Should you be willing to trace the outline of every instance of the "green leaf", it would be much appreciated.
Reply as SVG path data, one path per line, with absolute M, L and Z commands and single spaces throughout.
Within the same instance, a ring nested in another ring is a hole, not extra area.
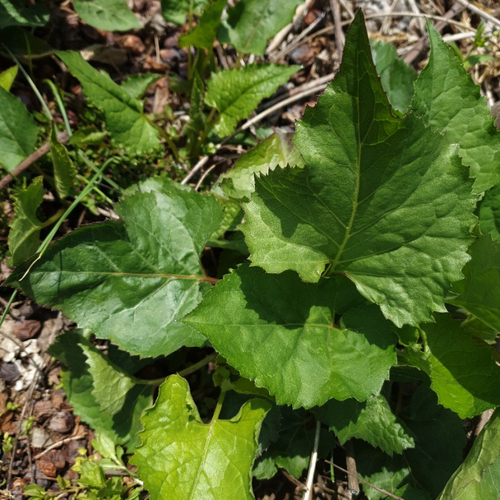
M 38 218 L 36 213 L 43 200 L 44 191 L 43 186 L 43 177 L 40 176 L 34 179 L 29 186 L 19 192 L 14 200 L 14 207 L 15 215 L 10 224 L 10 230 L 8 243 L 9 247 L 9 251 L 12 257 L 12 265 L 16 266 L 20 264 L 36 253 L 40 243 L 39 238 L 40 232 L 44 225 Z
M 254 499 L 250 488 L 251 468 L 257 447 L 257 440 L 262 422 L 271 405 L 262 399 L 253 399 L 245 404 L 237 415 L 230 420 L 221 420 L 215 415 L 208 425 L 202 422 L 186 381 L 177 375 L 172 375 L 161 385 L 156 405 L 143 416 L 144 430 L 140 434 L 142 445 L 136 451 L 130 462 L 138 467 L 138 473 L 153 500 L 166 499 L 176 500 L 201 499 L 207 500 Z
M 224 212 L 222 221 L 220 226 L 212 235 L 209 242 L 210 245 L 223 247 L 223 243 L 229 243 L 229 241 L 224 239 L 225 233 L 229 231 L 232 232 L 237 231 L 237 227 L 241 222 L 243 215 L 240 203 L 238 201 L 219 194 L 213 190 L 213 193 Z M 243 241 L 239 240 L 238 243 L 241 246 L 246 248 Z
M 108 133 L 100 131 L 94 126 L 86 126 L 88 127 L 83 127 L 76 131 L 74 133 L 69 140 L 68 144 L 77 146 L 78 147 L 84 147 L 90 145 L 97 145 L 102 143 L 106 137 Z
M 142 98 L 144 94 L 148 89 L 151 85 L 158 81 L 163 76 L 159 74 L 149 73 L 143 74 L 137 74 L 129 76 L 123 80 L 120 86 L 125 92 L 127 92 L 132 99 L 138 99 Z
M 372 43 L 371 49 L 374 63 L 381 80 L 382 85 L 393 108 L 403 113 L 407 110 L 411 102 L 414 90 L 413 82 L 417 79 L 417 74 L 414 69 L 398 58 L 396 49 L 392 44 L 380 41 Z
M 437 500 L 470 500 L 498 498 L 500 487 L 500 414 L 498 409 L 492 416 L 475 441 L 467 457 L 450 479 L 443 491 Z
M 361 483 L 363 491 L 369 500 L 386 500 L 390 497 L 372 487 L 372 485 L 385 490 L 406 500 L 435 500 L 430 494 L 415 486 L 415 482 L 410 469 L 403 455 L 396 455 L 390 457 L 381 451 L 370 446 L 362 441 L 354 441 L 357 467 L 359 476 L 372 484 Z
M 57 52 L 57 54 L 67 66 L 72 75 L 79 79 L 82 85 L 83 91 L 89 100 L 104 111 L 106 126 L 111 136 L 121 145 L 132 151 L 138 153 L 156 149 L 160 145 L 157 129 L 152 125 L 144 114 L 142 103 L 132 97 L 118 85 L 112 81 L 108 74 L 97 71 L 81 57 L 78 52 Z
M 198 22 L 198 25 L 191 29 L 188 34 L 182 35 L 179 39 L 179 46 L 182 47 L 191 46 L 208 50 L 212 50 L 214 41 L 216 37 L 217 31 L 221 21 L 221 16 L 228 0 L 216 0 L 205 9 Z
M 127 401 L 127 396 L 134 387 L 137 381 L 123 371 L 114 367 L 106 357 L 101 353 L 82 344 L 82 349 L 87 359 L 88 369 L 93 381 L 93 386 L 92 394 L 99 405 L 102 411 L 112 416 L 122 410 Z
M 444 315 L 436 315 L 436 323 L 421 326 L 425 334 L 425 343 L 428 366 L 428 373 L 431 379 L 431 388 L 438 394 L 439 403 L 455 412 L 462 418 L 469 418 L 479 414 L 486 410 L 500 406 L 500 370 L 493 358 L 493 348 L 472 339 L 466 330 L 460 328 L 460 323 Z
M 254 470 L 254 476 L 262 479 L 273 477 L 278 468 L 285 469 L 288 473 L 297 478 L 301 477 L 303 472 L 309 465 L 314 444 L 316 429 L 315 423 L 310 414 L 302 410 L 293 410 L 288 407 L 279 407 L 282 416 L 278 439 L 272 443 L 262 456 L 256 463 Z M 321 427 L 319 440 L 318 457 L 322 458 L 329 455 L 334 446 L 334 435 Z
M 292 20 L 297 6 L 301 4 L 303 0 L 240 0 L 236 5 L 228 10 L 228 16 L 221 25 L 218 35 L 219 40 L 223 43 L 228 43 L 232 45 L 241 53 L 247 54 L 264 55 L 265 50 L 268 40 Z
M 400 453 L 405 449 L 414 447 L 414 440 L 397 417 L 393 414 L 385 397 L 381 395 L 377 395 L 368 399 L 366 402 L 360 403 L 352 399 L 340 402 L 335 400 L 331 400 L 318 410 L 318 419 L 329 426 L 335 433 L 341 444 L 352 438 L 363 439 L 374 447 L 378 447 L 386 453 L 392 456 L 393 452 Z
M 0 42 L 16 56 L 19 58 L 34 59 L 47 56 L 52 54 L 53 50 L 49 44 L 44 40 L 35 36 L 30 32 L 19 26 L 11 26 L 0 30 Z M 4 57 L 8 56 L 4 51 Z
M 498 166 L 500 159 L 500 134 L 496 128 L 485 98 L 480 95 L 480 87 L 475 84 L 453 52 L 441 38 L 437 31 L 427 22 L 431 48 L 429 63 L 420 74 L 415 84 L 415 92 L 413 107 L 417 113 L 423 115 L 425 122 L 446 135 L 449 143 L 460 143 L 460 155 L 464 165 L 470 166 L 471 176 L 475 178 L 474 191 L 480 193 L 488 189 L 500 181 Z
M 400 417 L 413 434 L 415 441 L 415 448 L 404 450 L 402 456 L 396 455 L 392 458 L 362 442 L 355 442 L 356 459 L 360 475 L 371 483 L 394 494 L 406 484 L 411 485 L 411 496 L 403 495 L 405 499 L 431 500 L 437 496 L 452 474 L 462 461 L 463 451 L 466 444 L 466 440 L 460 417 L 437 404 L 437 399 L 434 393 L 423 384 L 416 389 L 408 406 L 400 413 Z M 363 484 L 364 491 L 371 500 L 386 499 L 387 497 Z
M 255 174 L 259 174 L 266 175 L 269 171 L 274 170 L 277 166 L 283 168 L 288 166 L 295 167 L 303 167 L 304 162 L 298 150 L 293 144 L 291 134 L 286 134 L 278 131 L 241 156 L 231 169 L 220 177 L 224 191 L 230 196 L 237 199 L 250 199 L 251 194 L 255 191 Z
M 18 71 L 18 65 L 11 67 L 0 73 L 0 87 L 1 87 L 7 91 L 10 91 L 12 85 L 17 75 Z
M 239 412 L 241 407 L 251 399 L 257 397 L 265 399 L 269 399 L 269 395 L 266 390 L 257 388 L 252 382 L 247 379 L 240 378 L 235 384 L 231 384 L 231 389 L 226 394 L 223 407 L 220 413 L 220 419 L 230 419 L 236 416 Z M 273 405 L 266 415 L 263 421 L 258 440 L 258 446 L 256 456 L 260 456 L 269 446 L 269 445 L 277 440 L 279 435 L 280 426 L 282 419 L 281 406 Z
M 1 29 L 11 26 L 23 26 L 34 27 L 43 26 L 49 21 L 49 14 L 44 6 L 40 5 L 35 5 L 28 7 L 24 7 L 25 2 L 21 0 L 0 0 L 0 29 Z
M 52 123 L 50 139 L 50 144 L 52 156 L 52 161 L 54 169 L 54 177 L 56 190 L 60 199 L 64 199 L 71 194 L 71 190 L 74 184 L 76 177 L 76 172 L 71 159 L 65 146 L 58 141 L 57 136 L 57 132 L 54 124 Z
M 206 118 L 203 112 L 204 108 L 205 88 L 203 80 L 200 75 L 198 70 L 195 68 L 193 72 L 190 101 L 189 119 L 182 131 L 182 135 L 187 136 L 187 144 L 190 146 L 189 151 L 189 156 L 196 156 L 197 154 L 199 143 L 198 138 L 202 132 L 206 127 Z
M 357 469 L 359 476 L 375 486 L 385 490 L 393 494 L 410 479 L 410 470 L 402 455 L 396 455 L 390 457 L 378 449 L 372 447 L 362 441 L 355 441 L 354 446 Z M 388 497 L 365 483 L 361 483 L 363 491 L 369 500 L 386 500 Z
M 189 13 L 197 15 L 201 14 L 204 8 L 209 2 L 211 0 L 161 0 L 162 13 L 165 20 L 181 26 L 185 23 L 186 18 Z
M 215 128 L 216 133 L 222 137 L 231 134 L 240 120 L 249 116 L 263 99 L 272 95 L 279 86 L 287 82 L 290 76 L 299 70 L 299 66 L 282 66 L 271 64 L 255 64 L 226 70 L 213 74 L 208 82 L 207 87 L 206 103 L 210 106 L 215 107 L 219 113 Z
M 23 488 L 23 494 L 32 498 L 39 498 L 43 499 L 46 497 L 46 493 L 45 489 L 35 484 L 30 484 L 32 485 L 28 485 Z
M 471 239 L 470 230 L 475 221 L 473 214 L 475 199 L 470 192 L 471 184 L 457 154 L 457 149 L 411 114 L 403 118 L 394 118 L 371 59 L 370 48 L 362 16 L 359 12 L 348 33 L 341 69 L 314 108 L 309 108 L 298 125 L 296 144 L 307 165 L 302 169 L 277 169 L 256 180 L 256 190 L 250 203 L 244 205 L 246 222 L 242 227 L 253 263 L 271 273 L 280 273 L 287 269 L 296 270 L 305 281 L 317 282 L 328 265 L 327 274 L 343 273 L 353 281 L 361 294 L 381 307 L 383 314 L 398 326 L 432 320 L 432 311 L 445 311 L 445 297 L 450 284 L 462 278 L 460 270 L 469 258 L 466 251 Z
M 490 345 L 494 345 L 496 343 L 496 339 L 498 332 L 487 325 L 475 317 L 471 315 L 465 321 L 461 322 L 460 327 L 463 330 L 470 336 L 468 337 L 473 337 L 477 340 L 481 340 Z
M 493 240 L 500 242 L 500 185 L 496 185 L 485 193 L 485 194 L 479 205 L 479 225 L 482 232 L 490 234 Z
M 139 444 L 137 433 L 142 427 L 140 417 L 145 408 L 152 403 L 153 386 L 136 386 L 127 394 L 126 403 L 120 411 L 113 415 L 102 411 L 99 404 L 93 394 L 95 387 L 95 381 L 89 370 L 84 350 L 99 355 L 98 350 L 81 335 L 73 330 L 57 337 L 56 342 L 50 347 L 48 352 L 68 368 L 62 372 L 62 382 L 69 402 L 73 407 L 76 414 L 80 416 L 82 420 L 95 430 L 101 432 L 115 443 L 127 445 L 129 451 Z
M 74 0 L 74 7 L 79 16 L 88 24 L 101 30 L 110 31 L 126 31 L 141 28 L 141 24 L 137 18 L 128 7 L 126 0 Z
M 207 295 L 198 308 L 182 320 L 205 335 L 216 349 L 245 377 L 255 381 L 257 386 L 267 388 L 279 404 L 289 404 L 295 407 L 303 406 L 307 408 L 324 403 L 331 398 L 341 399 L 354 398 L 362 401 L 379 392 L 391 365 L 395 364 L 394 346 L 396 339 L 390 331 L 390 325 L 378 312 L 375 306 L 362 306 L 343 315 L 340 327 L 333 323 L 336 314 L 341 314 L 360 300 L 351 284 L 343 277 L 323 281 L 317 284 L 305 284 L 292 272 L 277 276 L 264 274 L 263 270 L 242 265 L 222 280 Z
M 80 475 L 79 482 L 91 488 L 94 488 L 99 490 L 103 490 L 106 485 L 106 479 L 105 474 L 103 469 L 97 461 L 84 460 L 79 464 L 80 470 Z
M 0 159 L 0 164 L 10 173 L 19 163 L 33 152 L 37 140 L 38 130 L 36 123 L 21 101 L 4 89 L 0 87 L 0 149 L 2 152 Z
M 404 450 L 404 456 L 409 466 L 416 485 L 430 493 L 433 499 L 438 495 L 450 477 L 463 460 L 463 450 L 466 444 L 466 438 L 460 418 L 455 414 L 437 404 L 437 399 L 434 393 L 422 384 L 414 393 L 410 405 L 410 413 L 402 418 L 415 437 L 415 449 Z
M 110 222 L 84 227 L 70 234 L 52 246 L 34 263 L 29 262 L 14 271 L 10 278 L 10 283 L 20 288 L 37 302 L 59 308 L 82 327 L 88 327 L 99 337 L 111 339 L 121 347 L 142 356 L 156 356 L 173 352 L 183 345 L 200 346 L 204 341 L 203 337 L 177 321 L 199 303 L 211 280 L 204 275 L 199 256 L 208 238 L 221 221 L 221 211 L 215 199 L 192 191 L 179 190 L 172 185 L 166 195 L 158 192 L 142 193 L 138 192 L 125 198 L 115 209 L 125 222 Z M 19 282 L 30 265 L 32 266 L 27 276 Z
M 500 243 L 493 241 L 489 235 L 484 235 L 474 242 L 469 251 L 472 258 L 470 262 L 464 267 L 463 272 L 465 279 L 454 284 L 451 291 L 459 296 L 449 298 L 450 303 L 464 308 L 496 331 L 500 331 Z

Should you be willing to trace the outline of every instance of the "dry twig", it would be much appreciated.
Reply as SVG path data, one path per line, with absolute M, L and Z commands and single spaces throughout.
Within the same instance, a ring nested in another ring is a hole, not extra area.
M 358 481 L 359 481 L 367 485 L 385 495 L 396 500 L 404 500 L 404 499 L 391 493 L 388 491 L 378 487 L 358 476 L 357 477 Z M 335 468 L 347 474 L 349 474 L 348 470 L 345 469 L 330 461 L 326 460 L 325 462 L 331 465 Z
M 319 441 L 321 425 L 320 421 L 317 421 L 316 426 L 316 430 L 314 443 L 313 450 L 311 455 L 308 473 L 306 485 L 306 489 L 304 493 L 303 500 L 310 500 L 313 488 L 313 484 L 316 466 L 317 460 Z
M 351 496 L 358 496 L 360 491 L 359 486 L 359 482 L 357 473 L 357 469 L 352 441 L 348 440 L 344 446 L 346 457 L 346 463 L 348 474 L 348 486 L 349 492 Z
M 50 151 L 50 142 L 47 142 L 38 149 L 24 160 L 9 174 L 8 174 L 0 180 L 0 190 L 7 186 L 14 178 L 20 174 L 30 166 Z M 58 133 L 57 138 L 60 143 L 65 144 L 69 141 L 69 136 L 66 131 Z
M 342 23 L 340 7 L 338 0 L 330 0 L 330 6 L 334 22 L 335 38 L 339 60 L 341 60 L 345 43 L 345 36 L 342 29 Z
M 467 9 L 473 12 L 485 20 L 490 22 L 499 28 L 500 28 L 500 21 L 480 8 L 470 2 L 466 0 L 456 0 L 456 2 L 460 4 Z

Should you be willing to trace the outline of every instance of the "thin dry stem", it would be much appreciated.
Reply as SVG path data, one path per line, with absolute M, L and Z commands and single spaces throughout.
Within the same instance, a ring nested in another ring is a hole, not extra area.
M 11 173 L 6 175 L 0 181 L 0 190 L 7 186 L 14 178 L 20 174 L 30 166 L 50 151 L 50 142 L 47 142 L 38 149 L 19 164 Z M 58 134 L 57 137 L 58 141 L 62 144 L 66 144 L 69 140 L 69 136 L 66 131 L 65 131 Z

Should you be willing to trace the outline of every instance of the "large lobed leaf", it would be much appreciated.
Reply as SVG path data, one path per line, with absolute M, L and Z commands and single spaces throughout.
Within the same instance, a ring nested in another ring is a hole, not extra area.
M 138 466 L 138 472 L 153 500 L 226 500 L 230 499 L 249 500 L 254 498 L 251 492 L 251 468 L 257 448 L 257 440 L 262 422 L 271 404 L 261 399 L 253 399 L 243 405 L 239 413 L 231 420 L 223 420 L 214 416 L 208 425 L 202 422 L 185 380 L 177 375 L 172 375 L 162 385 L 155 405 L 143 417 L 144 429 L 140 434 L 142 445 L 136 451 L 130 462 Z
M 17 268 L 8 281 L 39 303 L 59 308 L 82 327 L 88 327 L 100 337 L 111 339 L 123 348 L 143 356 L 154 356 L 171 353 L 183 345 L 195 346 L 203 344 L 204 338 L 177 320 L 196 306 L 209 286 L 210 279 L 205 277 L 199 257 L 207 240 L 220 223 L 222 211 L 213 197 L 201 195 L 193 191 L 179 190 L 172 186 L 166 192 L 138 192 L 125 198 L 115 210 L 125 222 L 109 222 L 81 228 L 50 247 L 40 259 Z M 21 280 L 28 269 L 28 274 Z
M 427 27 L 431 44 L 431 51 L 428 65 L 424 68 L 415 83 L 415 92 L 413 104 L 416 113 L 423 115 L 426 122 L 441 132 L 445 132 L 449 143 L 460 143 L 460 155 L 465 166 L 470 166 L 471 176 L 475 178 L 474 191 L 480 193 L 488 189 L 500 181 L 500 171 L 498 167 L 500 160 L 500 134 L 496 128 L 485 99 L 480 94 L 480 89 L 474 82 L 452 50 L 441 38 L 437 31 L 427 21 Z
M 396 339 L 390 331 L 390 323 L 386 321 L 374 306 L 351 307 L 361 304 L 353 286 L 343 277 L 324 280 L 317 284 L 308 284 L 301 281 L 296 274 L 289 272 L 278 276 L 265 274 L 262 270 L 242 265 L 221 281 L 207 295 L 198 308 L 182 320 L 208 337 L 213 346 L 244 376 L 255 381 L 256 385 L 267 388 L 279 404 L 309 407 L 321 404 L 332 398 L 343 400 L 349 398 L 364 400 L 380 391 L 383 382 L 388 376 L 389 369 L 396 361 L 394 349 Z M 349 310 L 343 317 L 341 325 L 334 325 L 335 314 L 341 314 Z
M 232 44 L 239 52 L 247 54 L 264 55 L 267 41 L 292 20 L 296 8 L 303 0 L 240 0 L 236 5 L 228 10 L 228 15 L 220 27 L 218 37 L 221 42 Z
M 0 87 L 0 148 L 1 152 L 0 165 L 10 172 L 24 159 L 33 152 L 37 138 L 38 133 L 38 129 L 34 120 L 20 100 L 15 97 L 3 88 Z
M 123 89 L 111 80 L 108 74 L 99 72 L 84 60 L 79 53 L 69 51 L 56 53 L 67 66 L 71 74 L 80 80 L 84 93 L 90 101 L 104 111 L 106 126 L 111 136 L 121 145 L 138 153 L 155 149 L 159 146 L 158 132 L 145 116 L 142 103 L 138 100 L 133 98 Z
M 288 269 L 295 270 L 306 281 L 317 282 L 328 265 L 328 274 L 341 273 L 349 277 L 364 296 L 380 306 L 385 316 L 399 326 L 432 320 L 432 311 L 445 311 L 445 295 L 451 283 L 461 278 L 461 269 L 469 258 L 466 251 L 472 239 L 469 231 L 475 222 L 473 213 L 475 201 L 466 169 L 461 165 L 456 146 L 450 146 L 447 141 L 411 113 L 403 118 L 394 118 L 371 59 L 370 48 L 362 16 L 358 14 L 348 33 L 341 69 L 315 107 L 308 109 L 298 126 L 296 143 L 307 165 L 302 169 L 277 169 L 258 179 L 252 201 L 245 205 L 246 223 L 243 227 L 252 263 L 271 273 L 280 273 Z
M 257 106 L 261 100 L 273 94 L 279 86 L 287 82 L 290 76 L 299 70 L 299 66 L 282 66 L 271 64 L 255 64 L 239 68 L 235 68 L 212 74 L 207 86 L 206 103 L 210 106 L 215 107 L 219 114 L 214 130 L 221 136 L 227 136 L 233 132 L 239 120 L 247 117 Z

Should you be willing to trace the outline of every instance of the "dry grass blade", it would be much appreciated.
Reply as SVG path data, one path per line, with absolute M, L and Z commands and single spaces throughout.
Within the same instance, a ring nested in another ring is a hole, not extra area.
M 459 4 L 478 15 L 485 20 L 490 22 L 496 26 L 496 27 L 500 28 L 500 21 L 480 8 L 470 2 L 466 0 L 456 0 Z

